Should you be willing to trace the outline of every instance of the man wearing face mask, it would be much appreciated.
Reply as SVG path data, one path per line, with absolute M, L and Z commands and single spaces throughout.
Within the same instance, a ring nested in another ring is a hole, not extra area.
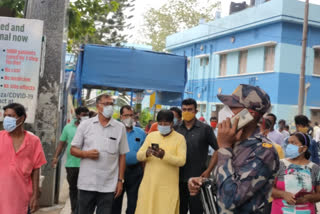
M 125 191 L 127 195 L 127 207 L 126 214 L 134 214 L 136 207 L 138 192 L 139 187 L 142 179 L 143 174 L 143 170 L 142 165 L 137 159 L 137 153 L 140 148 L 143 144 L 146 136 L 144 131 L 140 128 L 133 126 L 134 121 L 133 116 L 134 118 L 134 113 L 132 107 L 127 105 L 121 107 L 120 112 L 120 118 L 126 128 L 127 134 L 127 138 L 129 145 L 130 152 L 126 153 L 126 167 L 124 179 L 125 180 L 124 185 L 123 193 L 119 197 L 115 199 L 112 209 L 112 214 L 121 214 L 123 197 Z
M 157 115 L 158 131 L 153 132 L 148 135 L 145 142 L 137 153 L 137 160 L 145 162 L 145 169 L 143 179 L 139 189 L 137 207 L 135 214 L 179 214 L 179 168 L 185 164 L 186 158 L 186 143 L 184 137 L 180 134 L 173 130 L 173 119 L 174 117 L 172 112 L 168 110 L 162 110 Z
M 201 201 L 199 196 L 191 197 L 188 188 L 188 180 L 192 177 L 199 176 L 208 178 L 216 163 L 217 159 L 217 155 L 214 154 L 211 159 L 208 167 L 207 168 L 208 148 L 209 146 L 216 150 L 218 149 L 216 138 L 210 126 L 196 119 L 197 107 L 197 102 L 193 99 L 187 99 L 182 101 L 182 112 L 183 122 L 174 127 L 176 131 L 184 136 L 186 140 L 187 144 L 187 160 L 185 166 L 180 168 L 180 214 L 187 214 L 189 209 L 191 214 L 198 214 L 203 212 Z
M 219 208 L 219 213 L 235 213 L 258 214 L 263 213 L 271 193 L 272 186 L 277 172 L 279 168 L 279 160 L 277 152 L 270 141 L 259 133 L 260 132 L 258 124 L 263 115 L 267 112 L 271 105 L 269 96 L 261 88 L 254 86 L 241 84 L 231 95 L 218 95 L 218 97 L 225 106 L 219 113 L 218 138 L 219 149 L 216 153 L 218 154 L 218 162 L 214 172 L 217 184 L 217 196 Z M 233 125 L 230 119 L 246 108 L 254 119 L 248 122 L 240 129 L 238 129 L 239 118 L 237 116 Z M 196 195 L 199 191 L 202 182 L 202 178 L 193 178 L 189 180 L 189 189 L 192 195 Z
M 27 115 L 24 106 L 15 102 L 4 107 L 4 117 L 3 126 L 5 130 L 0 131 L 0 187 L 1 191 L 0 198 L 0 214 L 26 214 L 28 210 L 28 205 L 30 205 L 31 212 L 35 212 L 39 207 L 39 187 L 40 167 L 46 163 L 45 157 L 40 140 L 39 138 L 31 133 L 24 130 L 24 124 Z
M 311 153 L 310 161 L 319 165 L 320 163 L 320 150 L 319 145 L 316 141 L 312 139 L 312 136 L 308 134 L 309 128 L 309 118 L 304 115 L 298 115 L 294 117 L 297 132 L 300 132 L 307 135 L 310 140 L 310 144 L 309 149 L 310 155 Z M 287 142 L 286 143 L 287 145 Z
M 181 124 L 182 120 L 182 111 L 177 107 L 171 107 L 170 110 L 174 115 L 174 126 L 176 126 L 180 124 Z M 158 123 L 156 122 L 157 123 L 153 123 L 148 132 L 149 133 L 156 131 L 158 131 Z
M 210 120 L 210 125 L 213 131 L 215 136 L 217 136 L 217 129 L 216 129 L 218 122 L 217 117 L 211 117 Z M 209 150 L 208 153 L 208 157 L 207 164 L 209 165 L 210 162 L 214 152 L 214 150 L 210 145 L 208 149 Z
M 97 214 L 111 214 L 113 199 L 120 196 L 123 189 L 126 155 L 129 151 L 125 127 L 122 123 L 117 121 L 112 118 L 114 101 L 110 95 L 102 94 L 96 98 L 96 106 L 98 113 L 96 117 L 88 119 L 79 125 L 74 138 L 71 144 L 71 154 L 81 159 L 78 181 L 78 187 L 79 191 L 77 212 L 80 214 L 93 214 L 95 209 Z
M 76 118 L 64 127 L 62 133 L 60 137 L 60 142 L 57 147 L 51 164 L 54 169 L 63 150 L 67 145 L 67 159 L 65 164 L 67 175 L 67 179 L 69 186 L 69 193 L 72 213 L 75 213 L 76 208 L 77 204 L 77 197 L 78 193 L 77 184 L 78 177 L 80 164 L 80 159 L 71 155 L 70 152 L 71 147 L 71 143 L 78 127 L 80 123 L 84 122 L 85 120 L 89 119 L 89 111 L 87 107 L 81 106 L 75 109 Z

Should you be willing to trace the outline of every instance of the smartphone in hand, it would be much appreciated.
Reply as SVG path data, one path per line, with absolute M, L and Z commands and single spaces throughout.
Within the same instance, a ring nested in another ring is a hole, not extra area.
M 242 128 L 253 120 L 254 120 L 254 119 L 250 112 L 249 112 L 246 108 L 244 109 L 238 113 L 238 114 L 231 118 L 231 124 L 234 124 L 236 118 L 240 118 L 239 119 L 237 130 L 241 129 Z
M 152 142 L 151 146 L 154 151 L 158 151 L 159 149 L 159 144 L 153 143 Z

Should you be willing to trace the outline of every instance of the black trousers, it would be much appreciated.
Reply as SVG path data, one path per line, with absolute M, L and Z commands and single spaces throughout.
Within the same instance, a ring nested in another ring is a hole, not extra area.
M 114 192 L 110 193 L 102 193 L 93 191 L 89 191 L 79 190 L 78 199 L 78 205 L 76 213 L 79 214 L 93 214 L 96 208 L 96 214 L 112 214 L 112 205 L 114 197 Z
M 125 182 L 123 187 L 123 192 L 120 197 L 116 198 L 113 203 L 112 210 L 112 214 L 121 214 L 124 191 L 127 195 L 127 207 L 126 214 L 134 214 L 135 212 L 137 202 L 138 194 L 139 187 L 143 176 L 143 170 L 141 164 L 138 164 L 134 166 L 129 166 L 126 168 L 125 175 Z
M 203 209 L 199 193 L 197 196 L 190 196 L 190 193 L 188 189 L 188 183 L 186 182 L 180 182 L 179 186 L 180 196 L 180 214 L 187 214 L 189 209 L 190 214 L 201 214 L 203 213 Z
M 77 167 L 66 167 L 67 176 L 67 180 L 69 185 L 69 192 L 71 207 L 72 213 L 76 213 L 75 212 L 78 202 L 78 193 L 77 184 L 79 172 L 79 168 Z
M 262 213 L 266 214 L 270 214 L 272 209 L 272 202 L 270 203 L 265 204 L 264 208 L 264 212 Z

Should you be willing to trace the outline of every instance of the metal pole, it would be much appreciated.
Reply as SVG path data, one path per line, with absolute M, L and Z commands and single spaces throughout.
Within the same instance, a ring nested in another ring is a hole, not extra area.
M 130 101 L 130 106 L 133 106 L 133 90 L 131 90 Z
M 305 3 L 305 12 L 303 28 L 302 50 L 302 54 L 301 71 L 299 85 L 299 89 L 298 108 L 298 114 L 303 114 L 304 105 L 305 95 L 305 71 L 306 53 L 307 38 L 308 30 L 308 24 L 309 6 L 309 0 L 306 0 Z

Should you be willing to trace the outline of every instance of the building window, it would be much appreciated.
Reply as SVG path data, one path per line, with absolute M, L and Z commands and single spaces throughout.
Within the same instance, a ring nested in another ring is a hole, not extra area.
M 247 62 L 248 50 L 243 50 L 245 51 L 240 51 L 239 60 L 239 74 L 245 74 L 247 69 Z
M 264 65 L 264 71 L 266 72 L 270 72 L 274 71 L 274 60 L 275 50 L 275 46 L 267 46 L 269 47 L 265 47 Z
M 320 75 L 320 49 L 315 49 L 314 52 L 315 56 L 314 57 L 314 72 L 312 72 L 316 75 Z
M 206 111 L 207 105 L 205 104 L 201 104 L 201 111 L 202 113 L 206 113 Z
M 220 54 L 220 67 L 219 76 L 226 76 L 227 66 L 227 56 L 226 54 L 222 54 L 221 56 Z
M 206 113 L 207 104 L 197 104 L 197 110 L 201 113 Z
M 207 66 L 209 63 L 209 57 L 201 57 L 200 60 L 200 66 Z

